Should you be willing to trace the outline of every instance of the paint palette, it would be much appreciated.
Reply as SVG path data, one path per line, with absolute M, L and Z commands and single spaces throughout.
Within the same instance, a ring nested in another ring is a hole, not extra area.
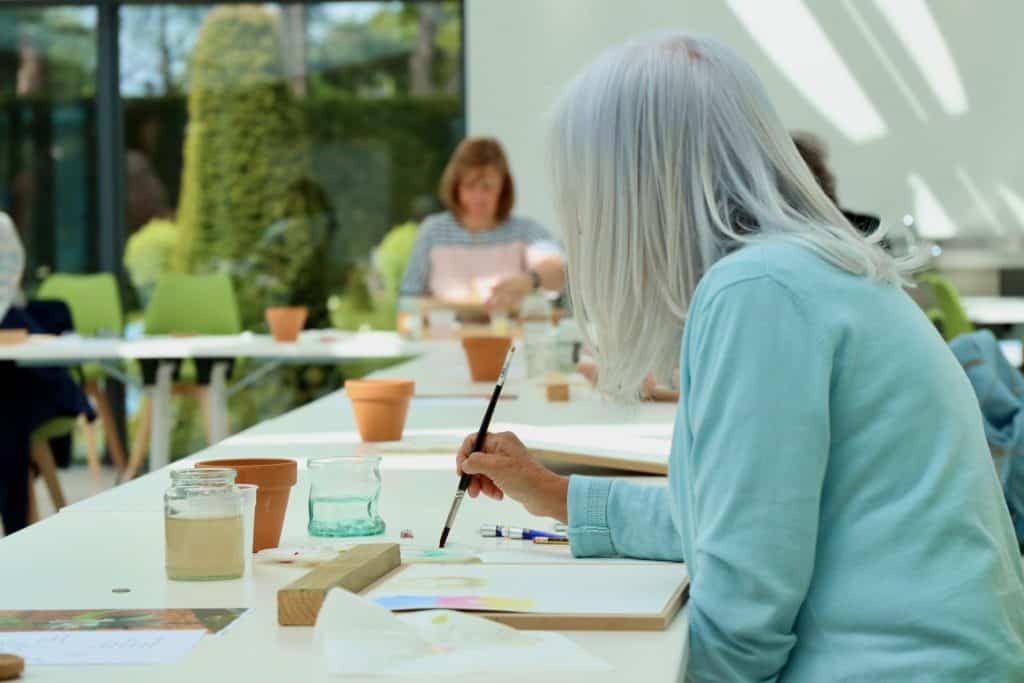
M 477 551 L 455 547 L 437 548 L 420 547 L 409 545 L 402 545 L 402 559 L 404 564 L 463 564 L 478 563 L 482 561 Z
M 534 605 L 534 600 L 494 596 L 464 595 L 442 595 L 438 596 L 424 595 L 389 595 L 373 599 L 374 603 L 392 611 L 405 611 L 435 609 L 443 609 L 463 611 L 510 612 L 522 612 L 531 610 Z

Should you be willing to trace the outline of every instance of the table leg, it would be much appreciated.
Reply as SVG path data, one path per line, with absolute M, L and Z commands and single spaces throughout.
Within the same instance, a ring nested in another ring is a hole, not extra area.
M 225 361 L 219 361 L 214 363 L 212 367 L 209 388 L 209 417 L 211 442 L 216 443 L 226 438 L 229 434 L 229 426 L 227 382 L 227 372 L 230 364 Z
M 169 463 L 171 432 L 171 398 L 174 364 L 169 362 L 162 362 L 158 365 L 156 381 L 151 390 L 151 427 L 150 450 L 150 471 L 165 467 Z

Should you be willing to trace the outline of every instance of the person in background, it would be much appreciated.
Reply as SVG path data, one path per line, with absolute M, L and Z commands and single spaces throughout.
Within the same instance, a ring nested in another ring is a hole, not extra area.
M 35 429 L 52 418 L 83 416 L 91 423 L 96 415 L 82 389 L 71 377 L 67 369 L 62 367 L 19 366 L 12 362 L 0 361 L 0 484 L 0 517 L 6 534 L 13 533 L 31 522 L 28 491 L 30 468 L 30 438 Z M 24 249 L 15 226 L 7 215 L 0 211 L 0 330 L 25 330 L 32 334 L 53 334 L 61 331 L 46 326 L 53 323 L 71 326 L 71 315 L 66 303 L 58 301 L 31 301 L 22 306 L 19 301 L 19 287 L 24 265 Z M 62 463 L 58 453 L 53 453 L 58 465 L 66 466 L 70 459 Z
M 23 247 L 14 224 L 6 213 L 0 212 L 0 320 L 2 320 L 11 305 L 17 303 L 20 297 L 20 284 L 24 266 L 25 256 Z
M 797 131 L 792 133 L 793 141 L 801 157 L 807 165 L 821 188 L 826 195 L 840 210 L 846 219 L 856 228 L 865 235 L 871 235 L 880 228 L 880 218 L 874 215 L 858 213 L 841 208 L 837 196 L 835 176 L 828 167 L 828 149 L 825 143 L 817 136 L 808 132 Z M 883 248 L 887 248 L 887 243 L 883 240 L 880 244 Z
M 681 388 L 665 487 L 588 475 L 564 477 L 542 466 L 512 433 L 486 435 L 481 452 L 472 452 L 476 435 L 468 436 L 456 457 L 457 471 L 471 476 L 468 495 L 515 498 L 532 514 L 567 521 L 571 552 L 578 557 L 617 556 L 685 562 L 691 585 L 687 614 L 688 645 L 679 680 L 808 683 L 832 681 L 1024 682 L 1024 570 L 971 385 L 949 348 L 902 288 L 911 264 L 880 249 L 881 233 L 866 237 L 849 223 L 808 172 L 754 70 L 735 52 L 712 38 L 665 31 L 608 51 L 574 80 L 556 106 L 551 137 L 554 193 L 564 231 L 573 308 L 599 368 L 599 387 L 613 397 L 630 400 L 648 372 L 664 382 L 680 366 Z
M 554 293 L 561 291 L 565 280 L 565 267 L 561 248 L 551 235 L 535 221 L 511 214 L 515 201 L 515 188 L 504 151 L 496 139 L 484 137 L 466 138 L 459 146 L 444 171 L 440 185 L 440 198 L 447 211 L 429 216 L 421 225 L 400 289 L 400 297 L 427 297 L 452 301 L 480 301 L 488 310 L 508 310 L 516 308 L 524 297 L 538 290 Z

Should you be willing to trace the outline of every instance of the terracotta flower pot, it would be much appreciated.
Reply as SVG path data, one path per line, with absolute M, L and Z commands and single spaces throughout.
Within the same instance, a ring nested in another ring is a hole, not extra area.
M 295 342 L 304 327 L 309 310 L 303 306 L 291 306 L 289 307 L 268 307 L 265 311 L 265 316 L 273 338 L 279 342 Z
M 345 381 L 344 389 L 351 402 L 358 430 L 363 441 L 369 442 L 401 440 L 410 400 L 414 392 L 415 384 L 412 380 L 392 379 L 365 379 Z
M 510 337 L 502 336 L 473 336 L 462 339 L 462 344 L 469 366 L 472 380 L 476 382 L 495 382 L 498 378 L 505 358 L 512 341 Z
M 228 467 L 236 470 L 236 484 L 253 484 L 258 485 L 255 518 L 253 552 L 268 548 L 278 547 L 291 488 L 297 482 L 297 462 L 290 459 L 268 458 L 207 460 L 197 463 L 195 467 Z

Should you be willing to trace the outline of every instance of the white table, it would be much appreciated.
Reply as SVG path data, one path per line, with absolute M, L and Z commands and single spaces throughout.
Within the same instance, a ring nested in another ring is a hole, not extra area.
M 276 626 L 276 590 L 307 570 L 257 564 L 252 575 L 241 580 L 206 584 L 167 582 L 163 568 L 162 494 L 169 484 L 168 467 L 72 506 L 35 526 L 0 541 L 0 605 L 9 609 L 209 607 L 252 607 L 252 612 L 221 636 L 207 637 L 177 665 L 165 667 L 34 667 L 31 680 L 81 683 L 131 681 L 327 681 L 323 658 L 310 629 Z M 282 543 L 320 543 L 306 536 L 308 480 L 303 462 L 311 457 L 348 453 L 359 449 L 351 411 L 341 391 L 227 439 L 171 467 L 188 467 L 193 460 L 223 457 L 291 457 L 300 461 L 299 481 L 290 498 Z M 381 513 L 388 526 L 387 538 L 394 538 L 401 529 L 413 530 L 415 544 L 435 544 L 457 483 L 452 455 L 394 455 L 383 457 Z M 566 632 L 567 636 L 613 667 L 604 674 L 530 676 L 537 681 L 675 681 L 686 652 L 686 609 L 665 632 Z M 519 378 L 512 381 L 521 398 L 500 403 L 496 419 L 543 425 L 601 426 L 605 429 L 665 430 L 676 407 L 651 403 L 625 409 L 580 391 L 569 404 L 549 404 L 532 400 L 530 393 L 538 390 Z M 503 554 L 517 548 L 516 561 L 571 561 L 566 548 L 541 548 L 516 542 L 480 538 L 476 531 L 483 522 L 550 528 L 551 520 L 533 518 L 516 502 L 479 499 L 464 502 L 450 541 Z M 461 429 L 468 433 L 477 428 L 486 400 L 470 398 L 414 398 L 406 426 L 411 429 Z M 429 361 L 452 357 L 451 349 L 432 345 L 422 359 L 380 374 L 404 374 L 424 383 L 445 387 L 444 376 L 457 380 L 459 367 Z M 501 675 L 500 661 L 485 680 L 512 681 L 522 678 Z M 642 476 L 633 479 L 663 486 L 665 478 Z M 113 588 L 130 588 L 130 593 L 113 594 Z
M 1024 324 L 1024 298 L 1014 297 L 962 297 L 961 301 L 964 307 L 968 319 L 974 323 L 988 325 L 1013 325 Z
M 150 453 L 150 466 L 156 469 L 167 464 L 169 458 L 171 422 L 170 407 L 174 362 L 185 359 L 217 359 L 212 368 L 209 388 L 211 438 L 216 442 L 229 435 L 227 398 L 283 364 L 330 364 L 359 359 L 399 358 L 421 352 L 423 346 L 402 341 L 396 333 L 379 332 L 351 333 L 328 331 L 307 331 L 294 343 L 278 343 L 269 336 L 246 333 L 225 336 L 153 337 L 131 340 L 116 338 L 86 338 L 73 335 L 30 340 L 18 345 L 0 346 L 0 359 L 26 364 L 72 366 L 90 362 L 100 363 L 112 375 L 127 383 L 132 381 L 119 369 L 122 362 L 134 360 L 159 360 L 156 382 L 151 389 L 152 411 Z M 229 389 L 227 383 L 228 359 L 248 358 L 265 362 Z

